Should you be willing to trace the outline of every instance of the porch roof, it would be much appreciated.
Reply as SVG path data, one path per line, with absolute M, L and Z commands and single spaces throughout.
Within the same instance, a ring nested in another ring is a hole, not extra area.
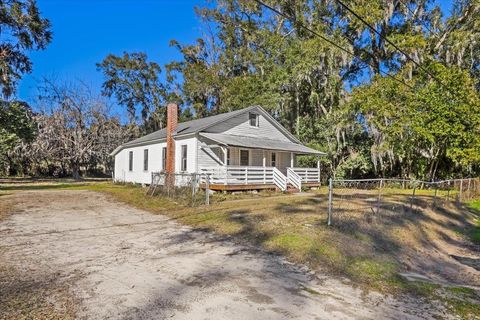
M 261 138 L 250 137 L 225 134 L 211 133 L 206 133 L 202 132 L 200 135 L 217 143 L 226 146 L 241 147 L 253 149 L 257 149 L 281 151 L 292 152 L 299 154 L 304 154 L 325 155 L 325 153 L 308 147 L 301 144 L 291 142 Z

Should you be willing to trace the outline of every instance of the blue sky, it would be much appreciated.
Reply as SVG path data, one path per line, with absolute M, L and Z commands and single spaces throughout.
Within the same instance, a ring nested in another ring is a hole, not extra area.
M 102 82 L 102 74 L 96 70 L 95 64 L 101 61 L 109 53 L 120 54 L 124 51 L 142 51 L 147 53 L 150 59 L 156 61 L 162 65 L 179 56 L 177 50 L 169 46 L 169 41 L 174 38 L 182 43 L 189 43 L 201 36 L 200 22 L 195 15 L 193 7 L 202 1 L 177 0 L 69 0 L 36 0 L 43 15 L 51 21 L 53 28 L 53 40 L 46 50 L 30 54 L 34 70 L 32 74 L 26 75 L 20 84 L 18 94 L 21 99 L 30 100 L 36 95 L 36 83 L 44 77 L 69 80 L 80 79 L 99 88 Z
M 206 1 L 176 0 L 36 0 L 43 15 L 49 19 L 53 26 L 53 41 L 45 51 L 30 53 L 34 69 L 33 73 L 24 77 L 20 84 L 18 94 L 20 99 L 31 101 L 36 93 L 36 83 L 44 77 L 55 78 L 61 80 L 72 80 L 80 79 L 99 89 L 102 82 L 102 74 L 96 70 L 95 63 L 100 62 L 109 53 L 120 54 L 124 51 L 142 51 L 147 53 L 150 59 L 162 65 L 179 57 L 177 50 L 169 46 L 169 41 L 174 38 L 182 43 L 190 43 L 201 36 L 200 23 L 194 12 L 194 5 L 202 5 Z M 451 5 L 451 0 L 438 0 L 444 12 L 449 12 Z

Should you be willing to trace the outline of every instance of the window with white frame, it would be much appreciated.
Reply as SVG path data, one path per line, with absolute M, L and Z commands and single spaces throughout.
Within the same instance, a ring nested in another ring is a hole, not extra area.
M 166 167 L 167 153 L 167 149 L 168 148 L 164 147 L 162 149 L 162 170 L 165 171 L 166 171 Z
M 181 170 L 182 172 L 187 171 L 187 145 L 182 145 L 181 148 Z
M 249 160 L 250 154 L 249 150 L 240 150 L 240 166 L 248 166 L 249 164 Z
M 249 113 L 249 121 L 250 125 L 255 127 L 259 127 L 259 115 L 254 113 Z
M 129 171 L 133 171 L 133 151 L 130 151 L 129 154 Z
M 144 161 L 143 166 L 144 171 L 148 171 L 148 149 L 144 149 Z
M 276 154 L 277 153 L 273 152 L 271 154 L 271 165 L 272 167 L 276 167 L 276 162 L 277 162 L 276 160 L 277 156 L 276 158 Z

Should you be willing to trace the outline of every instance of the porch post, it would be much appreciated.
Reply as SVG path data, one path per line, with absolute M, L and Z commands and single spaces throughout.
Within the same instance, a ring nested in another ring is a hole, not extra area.
M 227 158 L 227 147 L 221 147 L 224 155 L 224 170 L 225 174 L 224 181 L 224 185 L 227 185 L 228 183 L 228 175 Z
M 317 158 L 317 162 L 318 176 L 318 181 L 320 184 L 320 158 Z
M 293 168 L 294 166 L 294 153 L 292 153 L 294 152 L 290 153 L 290 167 Z
M 266 184 L 266 153 L 264 149 L 263 152 L 263 183 Z
M 227 154 L 228 150 L 227 152 L 227 147 L 221 147 L 224 155 L 224 162 L 223 160 L 225 167 L 227 164 Z

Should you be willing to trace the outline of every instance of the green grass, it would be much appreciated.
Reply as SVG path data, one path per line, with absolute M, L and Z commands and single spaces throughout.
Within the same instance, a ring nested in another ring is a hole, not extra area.
M 474 200 L 470 202 L 469 201 L 469 206 L 470 208 L 476 210 L 480 215 L 480 200 Z
M 431 297 L 438 301 L 442 302 L 450 311 L 458 316 L 462 319 L 478 319 L 480 312 L 480 305 L 478 302 L 480 297 L 473 289 L 464 287 L 443 287 L 435 284 L 415 283 L 411 285 L 416 287 L 416 289 L 423 293 L 424 296 Z

